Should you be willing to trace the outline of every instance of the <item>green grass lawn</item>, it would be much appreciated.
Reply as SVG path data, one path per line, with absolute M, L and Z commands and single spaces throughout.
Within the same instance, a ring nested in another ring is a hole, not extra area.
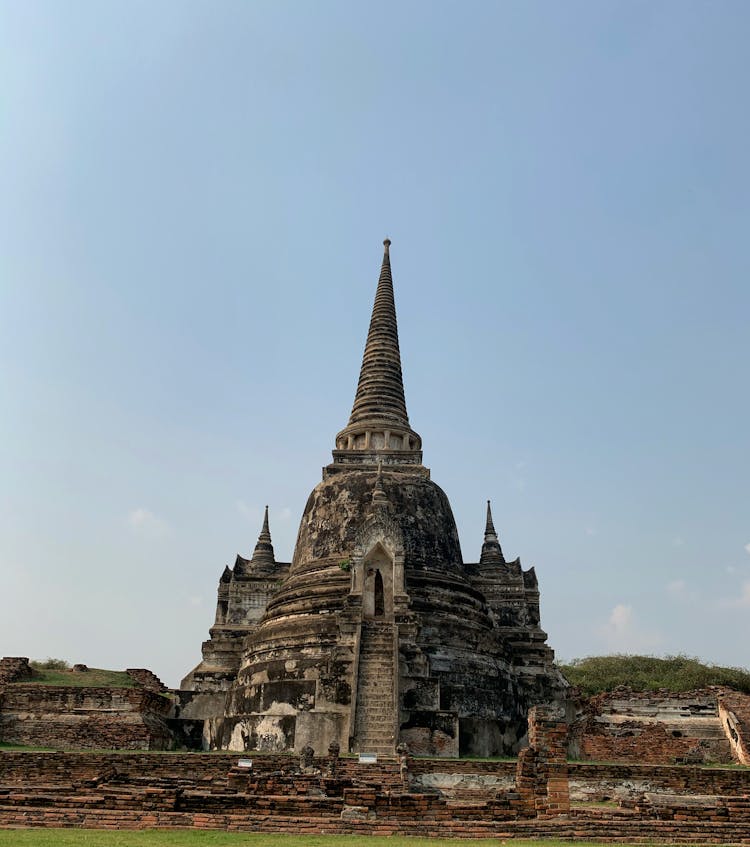
M 6 750 L 11 751 L 40 752 L 54 752 L 54 748 L 41 747 L 0 742 L 0 751 Z
M 595 847 L 593 842 L 563 842 L 555 840 L 533 841 L 529 840 L 473 839 L 444 839 L 361 836 L 297 836 L 282 834 L 251 834 L 185 830 L 155 831 L 109 831 L 76 829 L 42 829 L 38 830 L 0 830 L 0 845 L 18 847 L 85 847 L 407 847 L 460 847 L 465 844 L 474 847 L 495 847 L 507 843 L 515 847 L 574 847 L 577 843 Z

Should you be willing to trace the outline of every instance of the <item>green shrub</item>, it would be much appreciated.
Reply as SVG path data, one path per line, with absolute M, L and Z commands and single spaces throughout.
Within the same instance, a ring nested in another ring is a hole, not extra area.
M 745 669 L 706 664 L 696 658 L 679 655 L 660 658 L 650 656 L 618 655 L 579 658 L 560 666 L 561 671 L 571 684 L 580 688 L 584 694 L 590 695 L 611 690 L 619 686 L 627 686 L 637 691 L 651 691 L 662 689 L 678 692 L 714 686 L 725 686 L 750 694 L 750 673 Z
M 65 660 L 48 657 L 45 661 L 31 661 L 30 664 L 33 668 L 41 670 L 69 670 L 71 666 L 69 662 Z

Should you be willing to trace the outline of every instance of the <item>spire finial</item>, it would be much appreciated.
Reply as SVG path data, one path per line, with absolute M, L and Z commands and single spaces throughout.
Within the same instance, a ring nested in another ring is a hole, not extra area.
M 494 525 L 492 517 L 490 500 L 487 500 L 487 508 L 486 523 L 482 548 L 480 558 L 480 564 L 487 565 L 497 565 L 505 563 L 505 561 L 496 531 Z
M 491 507 L 491 502 L 488 498 L 487 503 L 487 511 L 485 533 L 485 541 L 489 540 L 490 537 L 497 541 L 497 535 L 494 526 L 492 518 Z
M 261 531 L 260 536 L 269 541 L 271 540 L 269 526 L 269 520 L 268 516 L 269 514 L 268 505 L 265 505 L 264 518 Z
M 389 248 L 391 244 L 392 243 L 390 239 L 386 237 L 383 242 L 385 250 L 384 251 L 385 255 L 389 255 Z
M 265 565 L 270 566 L 275 564 L 275 558 L 269 526 L 269 514 L 268 505 L 265 505 L 264 517 L 261 531 L 251 559 L 251 567 L 261 566 Z

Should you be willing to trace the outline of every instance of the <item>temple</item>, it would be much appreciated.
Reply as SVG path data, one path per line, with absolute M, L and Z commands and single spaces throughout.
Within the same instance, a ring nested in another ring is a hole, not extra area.
M 387 239 L 353 407 L 347 425 L 335 437 L 332 459 L 306 503 L 291 564 L 276 562 L 266 513 L 258 543 L 250 560 L 239 556 L 220 578 L 215 622 L 203 647 L 203 661 L 184 679 L 185 715 L 203 719 L 203 745 L 209 749 L 298 751 L 309 745 L 321 752 L 334 742 L 344 751 L 390 756 L 404 743 L 415 755 L 490 756 L 516 753 L 526 741 L 526 718 L 530 706 L 563 701 L 566 688 L 540 625 L 538 584 L 534 569 L 523 570 L 519 560 L 506 562 L 487 502 L 487 522 L 478 563 L 464 562 L 450 503 L 422 462 L 422 438 L 410 426 L 404 393 L 389 248 Z

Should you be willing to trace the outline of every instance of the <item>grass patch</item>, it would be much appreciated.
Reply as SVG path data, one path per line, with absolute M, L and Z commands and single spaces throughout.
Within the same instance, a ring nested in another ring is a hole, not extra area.
M 52 686 L 89 687 L 124 688 L 130 688 L 135 687 L 135 681 L 124 671 L 119 671 L 91 668 L 85 672 L 75 672 L 65 669 L 41 667 L 37 665 L 33 666 L 34 674 L 30 679 L 22 681 L 26 684 L 36 684 Z
M 478 839 L 446 839 L 393 836 L 389 837 L 336 835 L 298 836 L 283 834 L 237 833 L 190 830 L 109 831 L 78 829 L 40 829 L 36 830 L 0 830 L 0 845 L 27 847 L 133 847 L 456 847 L 462 845 L 474 845 L 478 847 L 494 847 L 508 843 L 515 847 L 569 847 L 576 844 L 585 844 L 589 847 L 597 847 L 597 842 L 577 842 L 553 840 L 502 840 L 498 838 Z
M 611 691 L 619 686 L 627 686 L 636 691 L 653 691 L 664 689 L 674 692 L 681 692 L 714 686 L 726 686 L 750 695 L 750 672 L 745 669 L 706 664 L 688 656 L 671 656 L 663 658 L 633 655 L 612 655 L 577 659 L 559 668 L 571 684 L 580 688 L 584 694 L 591 695 Z
M 38 752 L 54 752 L 54 748 L 31 746 L 0 742 L 0 751 L 15 751 Z

